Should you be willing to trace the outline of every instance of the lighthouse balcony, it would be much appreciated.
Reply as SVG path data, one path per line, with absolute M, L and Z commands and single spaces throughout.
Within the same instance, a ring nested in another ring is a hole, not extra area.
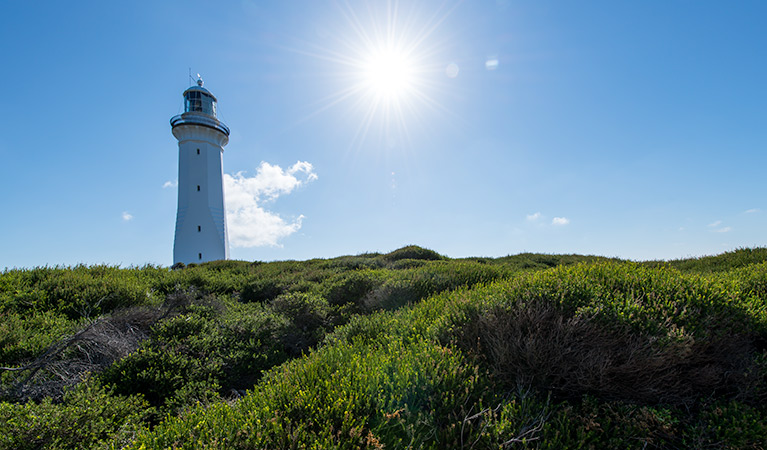
M 221 132 L 228 136 L 229 136 L 230 132 L 229 128 L 224 124 L 215 118 L 203 113 L 193 112 L 185 112 L 185 113 L 172 117 L 170 121 L 172 128 L 176 128 L 177 126 L 188 125 L 195 125 L 207 127 Z

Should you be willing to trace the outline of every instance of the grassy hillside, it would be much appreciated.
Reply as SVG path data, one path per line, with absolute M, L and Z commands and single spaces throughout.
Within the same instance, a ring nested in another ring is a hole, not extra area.
M 224 261 L 172 270 L 161 268 L 72 267 L 6 271 L 0 277 L 0 362 L 1 366 L 0 447 L 10 448 L 306 448 L 767 448 L 767 250 L 746 249 L 695 260 L 636 263 L 596 257 L 524 254 L 499 258 L 451 259 L 413 245 L 387 254 L 368 254 L 324 260 L 259 263 Z

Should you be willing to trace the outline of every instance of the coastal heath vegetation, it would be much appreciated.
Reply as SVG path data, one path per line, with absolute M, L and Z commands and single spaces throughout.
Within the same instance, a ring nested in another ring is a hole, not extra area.
M 714 256 L 673 261 L 631 262 L 593 256 L 525 254 L 496 258 L 449 258 L 426 248 L 410 246 L 385 254 L 371 253 L 327 259 L 268 262 L 222 261 L 173 268 L 85 266 L 5 270 L 0 277 L 0 448 L 607 448 L 767 448 L 767 248 L 740 249 Z

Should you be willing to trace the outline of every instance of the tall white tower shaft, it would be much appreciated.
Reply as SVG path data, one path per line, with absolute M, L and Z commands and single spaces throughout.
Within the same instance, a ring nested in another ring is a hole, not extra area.
M 229 129 L 216 118 L 216 98 L 206 89 L 202 87 L 202 80 L 198 80 L 198 86 L 191 87 L 184 92 L 185 113 L 171 118 L 172 131 L 178 142 L 179 152 L 178 200 L 173 257 L 174 263 L 197 263 L 229 258 L 228 238 L 224 200 L 223 177 L 223 147 L 228 143 Z

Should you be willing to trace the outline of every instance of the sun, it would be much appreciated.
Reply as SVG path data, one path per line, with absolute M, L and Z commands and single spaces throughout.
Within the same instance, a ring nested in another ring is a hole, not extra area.
M 380 100 L 403 100 L 415 88 L 416 74 L 416 67 L 406 51 L 400 49 L 386 48 L 382 50 L 373 51 L 361 64 L 362 83 L 365 89 Z
M 354 3 L 348 1 L 338 2 L 334 17 L 340 20 L 330 22 L 326 29 L 331 31 L 323 34 L 329 38 L 321 45 L 311 45 L 314 51 L 301 52 L 330 64 L 323 80 L 332 86 L 331 93 L 316 102 L 316 108 L 309 117 L 340 105 L 346 105 L 343 109 L 344 119 L 351 117 L 358 124 L 350 147 L 361 146 L 362 142 L 408 142 L 412 131 L 417 130 L 431 112 L 445 112 L 436 96 L 445 92 L 445 67 L 449 64 L 444 61 L 445 41 L 437 31 L 460 2 L 448 0 L 441 6 L 425 15 L 411 2 L 400 4 L 399 0 L 362 0 Z

